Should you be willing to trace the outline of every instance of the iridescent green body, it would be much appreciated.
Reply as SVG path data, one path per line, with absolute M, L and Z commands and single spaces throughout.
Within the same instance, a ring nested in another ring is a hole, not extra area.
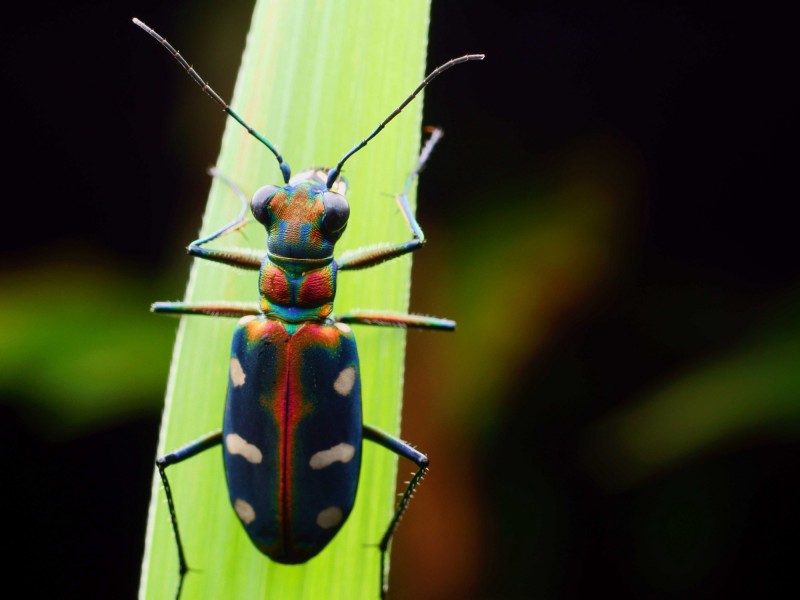
M 225 469 L 231 503 L 255 546 L 278 563 L 301 563 L 320 552 L 344 523 L 354 504 L 360 465 L 362 430 L 359 364 L 354 336 L 349 325 L 331 322 L 337 269 L 332 250 L 344 229 L 349 210 L 343 196 L 326 188 L 313 170 L 301 174 L 283 187 L 267 186 L 254 194 L 253 213 L 266 229 L 268 251 L 259 270 L 260 315 L 244 317 L 237 326 L 232 343 L 228 390 L 223 427 Z
M 284 179 L 283 186 L 267 185 L 256 191 L 248 205 L 254 218 L 266 228 L 266 252 L 210 248 L 205 245 L 245 225 L 248 199 L 234 184 L 212 169 L 241 199 L 245 208 L 239 218 L 212 234 L 191 243 L 187 249 L 192 256 L 258 272 L 258 304 L 222 302 L 191 303 L 161 302 L 152 305 L 155 312 L 241 317 L 234 334 L 228 367 L 229 381 L 223 428 L 156 460 L 167 498 L 178 551 L 181 577 L 178 596 L 188 571 L 166 468 L 221 443 L 229 494 L 234 511 L 256 547 L 276 562 L 302 563 L 320 552 L 344 524 L 355 502 L 363 439 L 370 440 L 415 463 L 419 469 L 409 483 L 379 544 L 381 567 L 381 596 L 388 590 L 385 559 L 391 537 L 429 463 L 427 457 L 399 439 L 362 423 L 359 360 L 351 324 L 453 330 L 454 321 L 418 315 L 356 311 L 335 316 L 333 312 L 338 272 L 368 268 L 420 249 L 426 240 L 409 204 L 409 190 L 443 132 L 430 128 L 430 136 L 396 201 L 413 234 L 409 241 L 360 248 L 334 259 L 334 247 L 346 228 L 350 209 L 345 197 L 347 185 L 340 174 L 345 161 L 364 147 L 435 77 L 458 63 L 482 59 L 484 55 L 466 55 L 439 66 L 386 118 L 333 167 L 305 171 L 292 178 L 291 170 L 275 147 L 234 112 L 166 40 L 136 18 L 133 22 L 161 44 L 203 90 L 275 156 Z

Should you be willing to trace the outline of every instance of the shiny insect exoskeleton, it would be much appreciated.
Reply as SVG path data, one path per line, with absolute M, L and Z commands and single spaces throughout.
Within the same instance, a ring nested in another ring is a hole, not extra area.
M 468 55 L 449 61 L 432 72 L 375 130 L 343 157 L 335 167 L 309 170 L 292 177 L 290 168 L 268 140 L 253 130 L 229 107 L 165 39 L 136 18 L 133 22 L 163 45 L 198 84 L 216 102 L 275 155 L 285 182 L 282 186 L 268 185 L 258 189 L 249 201 L 239 188 L 214 169 L 210 171 L 236 193 L 244 206 L 239 218 L 212 234 L 189 244 L 189 255 L 259 272 L 259 303 L 248 304 L 225 302 L 188 303 L 156 302 L 151 309 L 160 313 L 239 317 L 230 353 L 228 390 L 222 429 L 157 459 L 157 466 L 165 489 L 179 556 L 179 596 L 187 568 L 166 468 L 222 444 L 229 497 L 234 510 L 255 547 L 275 561 L 287 564 L 303 563 L 322 551 L 342 526 L 353 508 L 359 475 L 362 439 L 370 440 L 417 464 L 418 470 L 409 483 L 379 544 L 382 597 L 387 591 L 385 560 L 391 536 L 428 464 L 427 457 L 404 442 L 362 422 L 358 352 L 350 324 L 454 330 L 454 321 L 412 314 L 358 311 L 333 316 L 337 272 L 371 267 L 414 251 L 426 242 L 409 204 L 408 191 L 443 132 L 429 128 L 429 136 L 397 202 L 412 231 L 411 241 L 360 248 L 335 260 L 334 247 L 346 228 L 350 209 L 345 197 L 347 184 L 340 174 L 344 162 L 362 148 L 434 78 L 457 63 L 482 59 L 483 55 Z M 266 252 L 208 248 L 206 244 L 244 225 L 247 208 L 267 232 Z

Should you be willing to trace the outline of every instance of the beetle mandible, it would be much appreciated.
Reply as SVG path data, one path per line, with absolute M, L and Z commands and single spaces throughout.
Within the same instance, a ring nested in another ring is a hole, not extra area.
M 479 54 L 460 56 L 436 68 L 365 138 L 344 155 L 335 167 L 304 170 L 292 178 L 291 170 L 275 147 L 242 119 L 162 36 L 136 18 L 133 22 L 160 43 L 219 106 L 272 152 L 278 162 L 285 184 L 261 186 L 249 201 L 238 187 L 214 169 L 209 171 L 234 191 L 244 206 L 237 220 L 187 246 L 191 256 L 259 272 L 260 303 L 248 304 L 225 302 L 155 302 L 151 310 L 160 313 L 240 317 L 233 336 L 223 428 L 156 459 L 157 467 L 165 490 L 179 558 L 178 598 L 188 569 L 166 468 L 221 444 L 229 496 L 235 512 L 254 545 L 274 561 L 286 564 L 303 563 L 319 553 L 339 531 L 353 508 L 359 474 L 362 439 L 370 440 L 413 462 L 418 469 L 407 486 L 380 541 L 380 596 L 387 594 L 386 556 L 391 537 L 428 465 L 428 457 L 401 440 L 362 422 L 358 353 L 350 324 L 454 330 L 454 321 L 420 315 L 356 310 L 334 316 L 333 307 L 338 272 L 371 267 L 419 249 L 426 240 L 409 204 L 409 190 L 443 133 L 439 128 L 426 128 L 429 136 L 397 202 L 413 234 L 410 241 L 356 249 L 335 260 L 333 251 L 348 222 L 347 183 L 340 173 L 345 162 L 372 139 L 438 75 L 457 64 L 484 58 Z M 248 207 L 267 232 L 266 252 L 209 248 L 205 245 L 244 225 Z

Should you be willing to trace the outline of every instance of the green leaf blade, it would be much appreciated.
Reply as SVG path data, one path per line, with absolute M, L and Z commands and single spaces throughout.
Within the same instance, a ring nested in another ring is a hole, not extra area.
M 314 0 L 258 1 L 231 107 L 280 150 L 295 172 L 314 166 L 335 164 L 344 153 L 365 137 L 424 77 L 429 0 L 379 4 L 356 0 L 333 3 Z M 366 443 L 356 506 L 344 528 L 321 554 L 302 566 L 278 566 L 253 548 L 228 503 L 220 451 L 212 450 L 169 470 L 190 572 L 181 598 L 375 598 L 378 594 L 378 542 L 393 512 L 396 459 L 388 452 Z M 181 323 L 175 348 L 158 452 L 163 454 L 221 427 L 231 336 L 236 320 L 186 316 Z M 422 102 L 419 98 L 345 167 L 352 213 L 349 226 L 337 251 L 378 242 L 406 240 L 410 234 L 390 195 L 400 190 L 417 156 L 420 136 Z M 398 434 L 405 344 L 405 332 L 386 328 L 357 328 L 365 422 Z M 407 311 L 410 288 L 410 258 L 403 258 L 366 272 L 344 273 L 339 278 L 336 312 L 362 307 Z M 162 487 L 155 477 L 140 591 L 141 598 L 173 598 L 177 585 L 177 557 Z M 228 120 L 217 168 L 250 195 L 261 185 L 282 181 L 274 157 L 235 122 Z M 256 300 L 258 291 L 256 274 L 195 260 L 186 293 L 186 301 Z M 209 233 L 234 218 L 240 207 L 232 193 L 217 181 L 213 182 L 202 233 Z M 231 236 L 228 241 L 244 246 L 264 247 L 263 233 L 253 225 L 247 228 L 247 237 Z

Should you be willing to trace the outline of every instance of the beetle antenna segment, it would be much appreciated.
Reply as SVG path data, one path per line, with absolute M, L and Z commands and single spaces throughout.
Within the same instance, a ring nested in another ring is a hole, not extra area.
M 176 60 L 209 97 L 222 107 L 224 111 L 241 125 L 254 137 L 269 149 L 274 155 L 278 162 L 285 183 L 288 183 L 291 177 L 291 169 L 277 150 L 269 141 L 246 123 L 210 86 L 171 44 L 158 33 L 137 18 L 132 18 L 133 23 L 145 31 L 163 46 Z
M 329 173 L 326 185 L 329 190 L 336 180 L 345 162 L 354 154 L 366 146 L 368 142 L 372 139 L 394 118 L 434 79 L 443 72 L 458 64 L 474 60 L 483 60 L 486 55 L 480 54 L 469 54 L 453 59 L 443 64 L 430 73 L 400 105 L 372 131 L 372 133 L 349 151 Z

